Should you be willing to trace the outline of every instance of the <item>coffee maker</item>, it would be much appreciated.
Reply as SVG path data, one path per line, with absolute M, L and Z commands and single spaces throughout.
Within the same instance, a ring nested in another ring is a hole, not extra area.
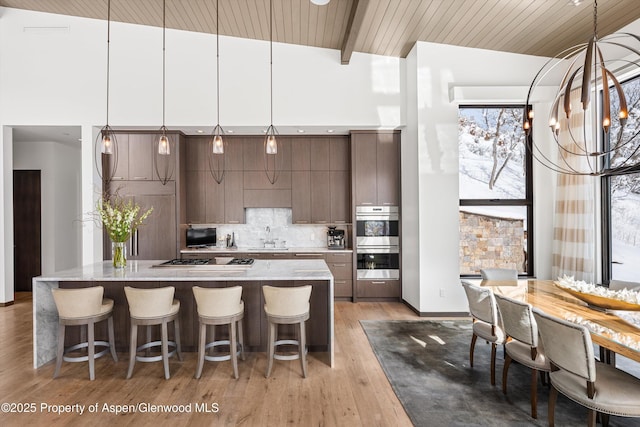
M 329 226 L 327 234 L 327 249 L 345 249 L 345 231 L 341 229 L 336 229 L 336 226 Z

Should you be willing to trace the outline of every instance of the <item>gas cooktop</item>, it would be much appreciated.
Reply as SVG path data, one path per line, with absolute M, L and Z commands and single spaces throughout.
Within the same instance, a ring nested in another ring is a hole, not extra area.
M 157 267 L 182 267 L 205 266 L 214 266 L 223 267 L 228 266 L 232 267 L 245 266 L 250 266 L 254 263 L 254 259 L 250 258 L 234 258 L 227 263 L 223 264 L 218 264 L 212 259 L 173 259 L 154 266 Z

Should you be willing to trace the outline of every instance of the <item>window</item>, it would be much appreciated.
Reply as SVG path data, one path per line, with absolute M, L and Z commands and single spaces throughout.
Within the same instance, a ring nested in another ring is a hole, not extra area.
M 635 167 L 629 170 L 627 174 L 603 178 L 602 186 L 603 192 L 603 252 L 604 256 L 603 278 L 606 283 L 611 279 L 634 281 L 638 281 L 637 265 L 640 261 L 640 168 Z M 640 77 L 636 77 L 621 84 L 626 95 L 629 109 L 629 118 L 622 136 L 622 144 L 634 137 L 640 130 Z M 620 166 L 627 158 L 631 158 L 626 164 L 630 165 L 639 162 L 640 158 L 638 136 L 636 140 L 610 157 L 609 161 L 612 167 Z M 609 137 L 611 141 L 617 141 L 620 130 L 620 124 L 617 118 L 613 118 Z M 615 91 L 611 91 L 612 111 L 617 111 L 618 98 Z
M 526 148 L 526 137 L 522 127 L 523 106 L 499 105 L 495 106 L 459 106 L 459 132 L 460 264 L 460 275 L 478 275 L 481 268 L 515 268 L 521 274 L 533 273 L 533 241 L 528 237 L 532 232 L 533 217 L 532 212 L 531 155 Z

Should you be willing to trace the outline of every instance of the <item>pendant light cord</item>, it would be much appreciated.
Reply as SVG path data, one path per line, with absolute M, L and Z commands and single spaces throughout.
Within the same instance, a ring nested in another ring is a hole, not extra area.
M 273 62 L 272 60 L 273 56 L 272 52 L 273 34 L 272 9 L 273 9 L 272 4 L 272 0 L 270 0 L 270 100 L 271 98 L 270 105 L 271 112 L 270 113 L 271 118 L 270 122 L 273 127 L 273 72 L 272 70 L 273 66 Z
M 163 68 L 162 79 L 163 89 L 162 94 L 163 92 L 162 111 L 162 128 L 164 134 L 165 128 L 165 67 L 166 57 L 165 48 L 166 42 L 165 44 L 166 21 L 166 0 L 163 0 L 163 56 L 162 61 L 163 59 Z
M 220 114 L 220 93 L 219 76 L 220 72 L 219 61 L 219 0 L 216 0 L 216 65 L 217 87 L 217 124 L 220 125 L 220 118 L 219 120 Z
M 594 0 L 593 16 L 593 20 L 594 24 L 593 23 L 594 29 L 594 40 L 598 41 L 596 40 L 598 39 L 597 34 L 597 0 Z
M 109 117 L 109 93 L 110 71 L 110 23 L 111 9 L 110 5 L 112 0 L 108 0 L 108 11 L 107 34 L 107 59 L 106 63 L 107 67 L 106 74 L 106 125 L 108 129 Z

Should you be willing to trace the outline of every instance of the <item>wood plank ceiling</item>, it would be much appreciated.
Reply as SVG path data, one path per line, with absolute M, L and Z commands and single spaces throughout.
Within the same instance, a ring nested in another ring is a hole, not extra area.
M 593 31 L 593 3 L 589 0 L 576 7 L 568 0 L 331 0 L 327 6 L 316 6 L 308 0 L 273 0 L 274 16 L 273 41 L 293 44 L 343 50 L 342 61 L 347 64 L 352 51 L 405 58 L 417 40 L 542 56 L 553 56 L 565 48 L 587 41 Z M 269 0 L 220 0 L 220 34 L 251 39 L 269 40 Z M 167 0 L 167 27 L 196 32 L 215 33 L 215 0 Z M 106 19 L 107 0 L 0 0 L 0 6 L 100 19 Z M 598 34 L 603 37 L 640 18 L 640 0 L 598 0 Z M 162 26 L 162 0 L 112 0 L 112 20 L 154 26 Z

